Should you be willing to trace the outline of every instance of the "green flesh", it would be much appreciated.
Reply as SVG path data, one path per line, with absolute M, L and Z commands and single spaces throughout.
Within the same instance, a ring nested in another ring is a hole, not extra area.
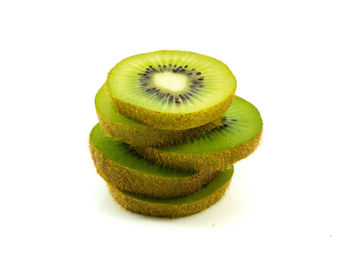
M 90 140 L 92 145 L 103 154 L 104 157 L 109 159 L 117 163 L 129 168 L 146 174 L 165 177 L 185 177 L 190 176 L 198 172 L 183 172 L 178 170 L 174 170 L 162 168 L 140 157 L 126 144 L 120 141 L 118 141 L 106 135 L 98 123 L 92 130 L 90 134 Z
M 104 87 L 101 87 L 96 96 L 95 101 L 95 105 L 97 110 L 102 116 L 106 118 L 112 122 L 121 124 L 138 126 L 142 127 L 146 127 L 147 126 L 143 124 L 133 120 L 121 115 L 120 113 L 116 111 L 115 105 L 113 101 L 108 94 L 106 90 L 106 86 L 102 86 Z
M 172 199 L 161 199 L 151 198 L 130 193 L 122 192 L 134 198 L 144 201 L 155 203 L 172 204 L 176 205 L 177 204 L 182 204 L 191 203 L 199 200 L 202 199 L 218 190 L 219 188 L 223 186 L 232 178 L 234 171 L 234 169 L 232 165 L 227 168 L 221 171 L 215 179 L 209 183 L 209 184 L 198 191 L 185 197 Z
M 237 96 L 235 96 L 231 105 L 224 115 L 227 120 L 234 119 L 238 121 L 231 122 L 227 127 L 223 128 L 218 127 L 199 137 L 193 139 L 185 143 L 164 148 L 160 148 L 158 151 L 176 153 L 206 153 L 218 151 L 238 146 L 252 139 L 259 133 L 262 128 L 262 120 L 259 111 L 252 104 Z
M 214 106 L 221 103 L 234 93 L 236 86 L 236 81 L 234 76 L 227 66 L 220 61 L 207 56 L 195 53 L 183 51 L 158 51 L 134 56 L 123 60 L 119 63 L 110 71 L 107 81 L 109 90 L 113 99 L 120 100 L 145 109 L 167 113 L 186 113 L 197 112 Z M 171 93 L 175 98 L 182 94 L 191 90 L 192 81 L 187 78 L 194 78 L 186 75 L 193 69 L 200 74 L 196 78 L 203 77 L 203 86 L 187 100 L 183 100 L 179 98 L 180 103 L 175 103 L 175 101 L 169 101 L 169 98 L 161 98 L 154 93 L 147 92 L 141 87 L 140 76 L 151 64 L 155 69 L 159 65 L 169 67 L 176 64 L 177 67 L 188 65 L 187 71 L 182 74 L 175 74 L 179 76 L 176 78 L 166 69 L 151 73 L 149 82 L 147 87 L 155 87 L 163 93 Z M 166 76 L 158 76 L 159 74 L 168 73 Z

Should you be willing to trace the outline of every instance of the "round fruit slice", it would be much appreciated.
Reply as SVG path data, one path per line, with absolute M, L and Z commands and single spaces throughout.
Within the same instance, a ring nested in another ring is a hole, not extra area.
M 256 149 L 260 140 L 262 132 L 262 120 L 259 111 L 250 103 L 241 98 L 236 96 L 232 104 L 222 118 L 222 125 L 197 138 L 192 139 L 186 143 L 164 148 L 145 148 L 135 147 L 136 151 L 147 159 L 153 161 L 161 166 L 176 169 L 193 171 L 218 171 L 235 162 L 246 157 Z
M 192 138 L 199 136 L 214 128 L 220 124 L 221 119 L 216 120 L 215 122 L 211 122 L 202 126 L 185 130 L 165 130 L 152 128 L 136 121 L 129 119 L 122 115 L 117 111 L 113 102 L 106 90 L 106 85 L 104 85 L 99 90 L 95 98 L 95 105 L 100 124 L 103 130 L 109 135 L 116 139 L 131 145 L 136 146 L 146 147 L 150 146 L 155 147 L 161 147 L 168 146 L 185 142 Z
M 233 165 L 221 171 L 215 179 L 207 185 L 198 191 L 185 197 L 174 199 L 158 199 L 141 196 L 121 191 L 117 188 L 111 185 L 108 186 L 113 197 L 121 206 L 133 212 L 149 216 L 166 217 L 182 217 L 197 213 L 209 207 L 218 201 L 224 194 L 229 184 L 233 174 Z
M 203 55 L 191 52 L 181 51 L 168 51 L 164 50 L 132 56 L 123 60 L 114 67 L 108 75 L 107 84 L 108 90 L 119 112 L 126 117 L 142 122 L 154 128 L 176 130 L 183 130 L 200 126 L 213 121 L 220 117 L 231 104 L 236 87 L 235 77 L 227 66 L 219 60 Z
M 92 130 L 90 134 L 90 148 L 95 167 L 102 178 L 112 185 L 124 191 L 157 198 L 174 198 L 187 195 L 198 190 L 212 180 L 220 171 L 186 172 L 162 168 L 140 157 L 126 144 L 107 136 L 98 123 Z

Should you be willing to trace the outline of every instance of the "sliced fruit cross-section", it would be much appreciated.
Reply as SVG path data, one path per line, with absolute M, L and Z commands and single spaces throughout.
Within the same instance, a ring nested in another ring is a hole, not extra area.
M 193 139 L 183 144 L 162 148 L 155 148 L 149 147 L 143 148 L 135 146 L 135 150 L 144 157 L 162 166 L 187 171 L 217 171 L 222 169 L 233 163 L 246 157 L 252 153 L 258 145 L 262 134 L 262 120 L 259 111 L 250 103 L 239 97 L 235 96 L 234 101 L 222 118 L 222 125 L 199 137 Z
M 220 171 L 208 171 L 194 172 L 196 171 L 185 172 L 177 170 L 162 168 L 142 158 L 138 155 L 126 144 L 107 136 L 98 123 L 92 130 L 90 134 L 90 148 L 93 160 L 97 171 L 105 181 L 121 190 L 141 195 L 159 198 L 174 198 L 187 195 L 199 190 L 203 186 L 210 182 Z
M 126 117 L 142 122 L 154 128 L 176 130 L 183 130 L 204 125 L 217 119 L 225 112 L 230 105 L 236 88 L 236 80 L 229 68 L 219 60 L 203 55 L 191 52 L 181 51 L 170 51 L 164 50 L 132 56 L 121 61 L 110 71 L 107 80 L 108 90 L 119 112 Z
M 211 122 L 202 126 L 185 130 L 163 130 L 149 127 L 144 124 L 127 118 L 119 113 L 116 109 L 112 99 L 111 99 L 106 90 L 105 84 L 97 93 L 95 99 L 95 105 L 100 124 L 103 130 L 109 135 L 116 139 L 134 146 L 149 147 L 147 146 L 160 147 L 168 146 L 185 142 L 190 139 L 200 135 L 214 128 L 219 124 L 221 119 L 217 119 L 215 122 Z
M 174 199 L 160 199 L 150 198 L 128 193 L 121 191 L 114 186 L 108 185 L 111 193 L 115 200 L 123 207 L 133 212 L 149 216 L 168 217 L 182 217 L 197 213 L 209 207 L 218 201 L 224 194 L 229 184 L 233 174 L 233 167 L 232 165 L 221 171 L 215 179 L 207 185 L 198 191 L 185 197 Z

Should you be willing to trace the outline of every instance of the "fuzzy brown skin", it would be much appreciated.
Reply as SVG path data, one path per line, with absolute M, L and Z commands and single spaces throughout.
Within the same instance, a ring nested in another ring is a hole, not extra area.
M 178 198 L 190 194 L 199 190 L 204 185 L 205 185 L 214 179 L 220 171 L 204 171 L 185 177 L 164 177 L 151 175 L 142 173 L 123 166 L 104 157 L 101 152 L 96 149 L 90 142 L 90 149 L 93 160 L 98 173 L 106 182 L 115 187 L 118 187 L 120 190 L 129 192 L 140 195 L 157 198 Z
M 185 171 L 219 171 L 223 169 L 229 165 L 234 163 L 249 156 L 259 145 L 262 134 L 262 128 L 257 136 L 247 142 L 235 147 L 215 152 L 205 153 L 183 154 L 164 152 L 160 149 L 152 148 L 143 148 L 135 147 L 134 149 L 142 156 L 147 159 L 152 161 L 161 166 L 173 169 L 177 169 Z
M 152 202 L 138 199 L 131 196 L 108 184 L 107 184 L 110 191 L 113 197 L 121 206 L 130 211 L 144 215 L 148 216 L 173 218 L 180 217 L 188 216 L 199 212 L 208 208 L 220 200 L 224 194 L 230 183 L 229 181 L 213 193 L 199 200 L 190 203 L 180 204 L 168 204 Z
M 153 128 L 147 126 L 143 126 L 129 125 L 118 123 L 112 122 L 102 116 L 97 112 L 98 117 L 100 124 L 102 128 L 109 136 L 133 146 L 148 147 L 164 147 L 183 143 L 191 139 L 199 136 L 211 130 L 220 125 L 221 118 L 213 122 L 203 125 L 199 127 L 185 130 L 165 130 Z
M 108 83 L 107 88 L 110 96 L 113 100 L 119 113 L 129 118 L 143 123 L 153 128 L 163 129 L 170 130 L 184 130 L 201 126 L 221 118 L 221 117 L 229 107 L 233 101 L 234 93 L 220 103 L 214 106 L 197 112 L 187 113 L 164 113 L 156 111 L 146 109 L 115 98 L 111 95 L 108 89 Z

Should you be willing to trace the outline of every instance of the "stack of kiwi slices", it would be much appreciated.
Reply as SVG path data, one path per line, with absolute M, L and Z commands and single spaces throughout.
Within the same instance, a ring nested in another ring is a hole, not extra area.
M 95 105 L 99 122 L 90 132 L 90 149 L 97 172 L 106 182 L 113 197 L 120 205 L 129 210 L 144 215 L 166 217 L 182 217 L 202 211 L 217 202 L 224 194 L 234 173 L 233 164 L 251 154 L 258 146 L 262 132 L 262 120 L 259 112 L 251 103 L 235 95 L 236 79 L 228 67 L 220 61 L 211 57 L 187 51 L 158 51 L 132 56 L 121 61 L 110 71 L 106 81 L 96 94 Z

